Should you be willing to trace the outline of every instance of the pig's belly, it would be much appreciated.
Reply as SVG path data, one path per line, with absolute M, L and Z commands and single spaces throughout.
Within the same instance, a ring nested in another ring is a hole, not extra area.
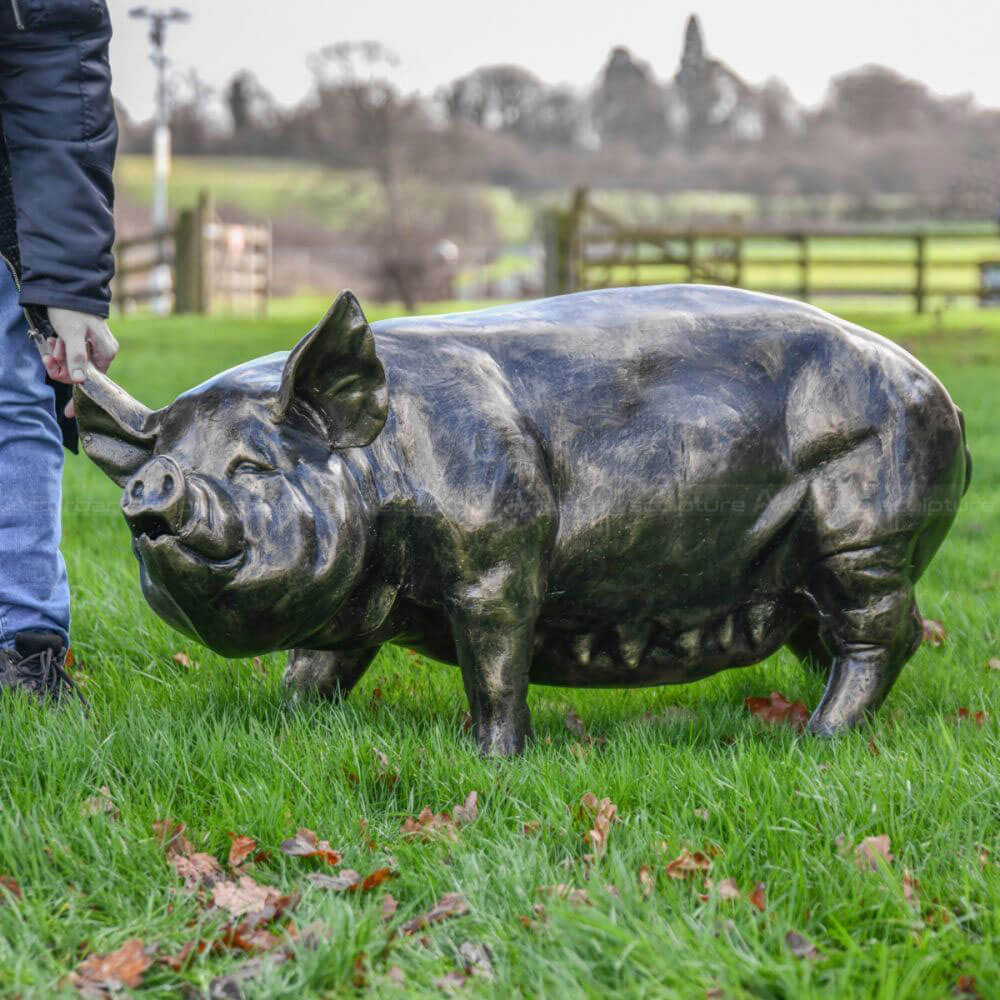
M 702 618 L 689 609 L 681 613 L 665 613 L 622 624 L 567 627 L 540 622 L 536 628 L 535 649 L 530 672 L 531 683 L 573 687 L 634 687 L 691 682 L 728 668 L 757 663 L 784 645 L 799 615 L 795 599 L 768 598 L 722 611 L 706 611 Z

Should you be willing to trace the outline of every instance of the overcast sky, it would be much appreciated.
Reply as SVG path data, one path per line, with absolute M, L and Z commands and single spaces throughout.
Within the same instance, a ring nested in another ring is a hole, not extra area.
M 195 69 L 211 85 L 220 87 L 237 68 L 250 67 L 282 104 L 297 101 L 310 86 L 305 56 L 334 41 L 378 39 L 400 56 L 399 80 L 406 88 L 428 92 L 477 66 L 508 61 L 523 65 L 545 80 L 583 86 L 592 82 L 613 45 L 624 45 L 652 65 L 659 78 L 669 78 L 676 69 L 687 15 L 694 10 L 700 15 L 708 50 L 753 83 L 775 75 L 787 82 L 798 99 L 812 105 L 821 99 L 831 76 L 865 63 L 878 62 L 926 82 L 934 91 L 950 94 L 971 92 L 983 104 L 1000 106 L 1000 2 L 994 0 L 711 0 L 678 4 L 656 0 L 498 0 L 161 0 L 149 6 L 183 6 L 193 14 L 191 22 L 170 28 L 168 48 L 176 70 Z M 127 17 L 136 0 L 108 0 L 116 32 L 111 51 L 116 95 L 135 116 L 148 117 L 152 106 L 153 79 L 144 25 Z

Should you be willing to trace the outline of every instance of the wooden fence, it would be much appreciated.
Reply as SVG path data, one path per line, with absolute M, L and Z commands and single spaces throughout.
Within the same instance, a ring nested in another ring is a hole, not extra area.
M 151 306 L 163 312 L 190 313 L 236 312 L 262 314 L 266 311 L 271 285 L 272 240 L 270 226 L 226 224 L 217 219 L 210 193 L 202 191 L 195 207 L 184 209 L 179 213 L 176 225 L 170 229 L 122 239 L 115 244 L 116 274 L 112 288 L 112 302 L 120 312 L 128 312 L 142 306 Z
M 613 286 L 684 282 L 731 285 L 810 300 L 815 298 L 904 296 L 911 299 L 917 312 L 924 312 L 931 300 L 975 299 L 981 303 L 1000 301 L 1000 234 L 993 228 L 890 231 L 863 229 L 746 228 L 736 225 L 698 228 L 630 225 L 591 203 L 584 189 L 576 190 L 569 209 L 549 211 L 544 220 L 546 260 L 545 285 L 547 294 Z

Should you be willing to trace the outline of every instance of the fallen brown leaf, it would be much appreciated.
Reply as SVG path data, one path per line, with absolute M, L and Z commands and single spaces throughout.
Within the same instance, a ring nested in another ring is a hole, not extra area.
M 565 900 L 573 904 L 592 905 L 589 895 L 585 889 L 559 883 L 561 884 L 548 885 L 539 887 L 539 893 L 548 898 L 553 898 Z
M 492 954 L 489 948 L 484 943 L 469 940 L 463 943 L 459 949 L 459 955 L 465 963 L 465 971 L 467 975 L 475 976 L 490 982 L 495 981 L 495 974 L 492 962 Z
M 387 893 L 382 897 L 382 918 L 384 922 L 390 921 L 396 913 L 398 909 L 398 902 L 391 894 Z
M 676 879 L 682 879 L 692 877 L 700 871 L 706 871 L 713 865 L 710 857 L 705 853 L 697 851 L 692 853 L 685 847 L 678 856 L 666 865 L 666 872 L 669 877 Z
M 0 894 L 0 905 L 6 902 L 6 896 L 8 895 L 16 899 L 23 899 L 23 892 L 19 884 L 13 877 L 6 875 L 0 875 L 0 890 L 4 890 Z
M 648 865 L 643 865 L 639 867 L 638 875 L 639 883 L 641 892 L 644 898 L 648 898 L 655 889 L 655 875 L 653 869 Z
M 97 794 L 86 799 L 81 806 L 81 813 L 85 818 L 101 814 L 107 815 L 112 819 L 118 819 L 121 815 L 111 797 L 110 789 L 106 785 L 102 785 Z
M 593 848 L 595 856 L 599 858 L 604 854 L 611 825 L 618 819 L 617 812 L 617 807 L 607 796 L 599 801 L 592 792 L 587 792 L 581 799 L 577 814 L 589 821 L 593 825 L 584 835 L 584 840 Z
M 456 805 L 452 812 L 452 817 L 455 822 L 460 825 L 465 825 L 476 820 L 478 816 L 478 795 L 476 791 L 470 791 L 467 796 L 463 805 Z
M 749 896 L 749 902 L 762 913 L 766 910 L 766 901 L 765 884 L 762 882 L 758 882 Z
M 378 768 L 378 779 L 388 786 L 392 787 L 399 781 L 399 773 L 398 769 L 392 766 L 388 757 L 385 753 L 373 747 L 373 752 Z
M 864 838 L 856 847 L 854 856 L 856 865 L 862 870 L 873 871 L 878 869 L 880 860 L 888 864 L 894 860 L 890 850 L 890 839 L 888 835 L 879 835 Z
M 469 906 L 467 901 L 461 893 L 446 893 L 429 912 L 413 918 L 402 926 L 402 932 L 406 935 L 411 935 L 432 925 L 447 919 L 463 916 L 469 913 Z
M 957 712 L 957 722 L 963 722 L 970 721 L 980 728 L 983 727 L 987 720 L 987 716 L 985 712 L 981 710 L 973 712 L 965 707 L 960 707 Z
M 450 995 L 456 992 L 464 986 L 468 978 L 464 972 L 457 970 L 451 970 L 444 975 L 433 980 L 434 985 L 443 992 Z
M 187 826 L 183 823 L 176 823 L 170 818 L 153 821 L 152 828 L 155 836 L 169 858 L 173 854 L 189 855 L 194 852 L 194 845 L 183 835 Z
M 143 973 L 152 965 L 154 949 L 148 949 L 140 938 L 128 939 L 117 951 L 101 955 L 92 955 L 83 960 L 69 976 L 69 982 L 77 991 L 92 997 L 105 996 L 126 988 L 136 988 L 142 985 Z
M 424 808 L 416 818 L 406 818 L 400 830 L 405 837 L 427 840 L 443 837 L 455 841 L 460 827 L 475 820 L 478 814 L 478 794 L 474 791 L 469 791 L 464 804 L 456 805 L 450 813 L 446 811 L 436 815 L 428 806 Z
M 525 836 L 533 836 L 539 833 L 541 829 L 541 822 L 537 820 L 530 820 L 532 821 L 527 821 L 523 824 L 522 831 Z
M 205 952 L 209 946 L 208 942 L 203 939 L 195 939 L 185 943 L 176 955 L 162 956 L 158 959 L 159 963 L 177 972 L 185 970 L 195 955 Z
M 709 895 L 713 894 L 723 900 L 732 900 L 740 898 L 741 892 L 739 885 L 735 879 L 731 878 L 723 879 L 716 884 L 711 878 L 706 878 L 705 885 Z
M 822 957 L 814 945 L 810 940 L 794 931 L 790 931 L 786 933 L 785 940 L 788 947 L 792 954 L 801 959 L 813 960 L 817 960 Z
M 746 702 L 747 709 L 755 716 L 770 725 L 777 725 L 786 724 L 800 732 L 804 729 L 809 717 L 809 710 L 801 700 L 791 702 L 784 698 L 779 692 L 775 691 L 767 697 L 747 697 Z
M 295 836 L 282 842 L 280 850 L 287 855 L 305 858 L 317 858 L 329 865 L 338 865 L 342 859 L 342 854 L 332 848 L 327 840 L 319 841 L 315 832 L 307 828 L 299 828 Z
M 333 876 L 322 873 L 310 873 L 305 877 L 318 888 L 336 891 L 352 891 L 358 888 L 362 880 L 361 876 L 357 871 L 350 869 L 343 869 Z
M 168 857 L 168 862 L 183 881 L 187 889 L 194 890 L 200 887 L 211 887 L 224 878 L 224 872 L 217 859 L 212 855 L 201 852 L 196 852 L 189 855 L 175 854 Z
M 981 997 L 977 984 L 976 977 L 964 976 L 959 977 L 952 991 L 953 995 L 977 998 Z
M 391 869 L 387 867 L 382 867 L 371 872 L 362 882 L 360 886 L 360 891 L 367 892 L 393 877 Z
M 257 846 L 257 842 L 252 837 L 241 835 L 237 835 L 230 831 L 228 835 L 231 841 L 231 845 L 228 857 L 228 862 L 231 867 L 235 868 L 240 866 L 255 850 Z
M 266 914 L 275 909 L 282 896 L 280 891 L 272 887 L 260 885 L 248 875 L 242 875 L 237 882 L 221 881 L 214 885 L 212 895 L 213 904 L 235 916 Z
M 923 641 L 929 643 L 932 647 L 937 648 L 941 646 L 946 639 L 947 635 L 945 628 L 940 622 L 923 617 L 922 622 L 922 633 Z

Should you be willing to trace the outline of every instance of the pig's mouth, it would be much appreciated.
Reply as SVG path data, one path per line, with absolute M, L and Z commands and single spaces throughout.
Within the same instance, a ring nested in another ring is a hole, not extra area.
M 172 533 L 166 525 L 152 524 L 150 529 L 134 535 L 133 544 L 137 556 L 147 564 L 168 560 L 185 564 L 187 568 L 198 568 L 218 573 L 236 572 L 245 558 L 245 549 L 241 548 L 229 556 L 209 555 L 186 543 L 182 537 Z

